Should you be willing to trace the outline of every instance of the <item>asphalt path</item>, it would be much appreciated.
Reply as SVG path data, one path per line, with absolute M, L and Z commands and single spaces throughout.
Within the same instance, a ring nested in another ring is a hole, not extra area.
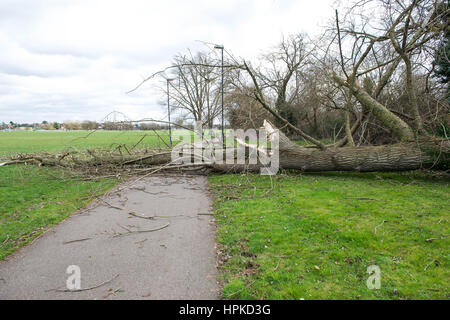
M 218 299 L 215 239 L 215 224 L 212 214 L 212 202 L 208 192 L 207 178 L 202 176 L 182 177 L 153 176 L 116 187 L 103 197 L 82 209 L 45 233 L 30 244 L 0 262 L 0 299 Z

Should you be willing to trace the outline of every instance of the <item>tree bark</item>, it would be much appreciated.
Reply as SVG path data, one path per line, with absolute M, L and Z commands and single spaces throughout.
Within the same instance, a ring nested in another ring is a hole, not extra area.
M 285 169 L 296 169 L 304 171 L 356 171 L 360 172 L 381 171 L 395 171 L 414 170 L 433 166 L 433 161 L 432 157 L 423 151 L 420 145 L 413 143 L 401 143 L 393 145 L 379 146 L 349 147 L 321 150 L 313 150 L 305 148 L 297 148 L 294 150 L 280 152 L 280 166 Z
M 378 171 L 396 171 L 415 170 L 425 168 L 436 168 L 443 165 L 448 167 L 448 155 L 450 151 L 450 141 L 447 139 L 429 139 L 413 142 L 405 142 L 391 145 L 329 148 L 324 150 L 302 147 L 292 142 L 281 132 L 279 132 L 279 159 L 280 169 L 293 169 L 308 172 L 339 171 L 373 172 Z M 235 165 L 213 164 L 212 167 L 217 171 L 227 172 L 256 171 L 260 169 L 261 165 Z M 266 127 L 268 133 L 271 128 Z

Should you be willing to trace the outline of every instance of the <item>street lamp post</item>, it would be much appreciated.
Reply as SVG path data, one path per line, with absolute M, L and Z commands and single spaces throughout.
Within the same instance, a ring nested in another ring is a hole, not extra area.
M 207 118 L 208 124 L 207 122 L 208 128 L 208 129 L 212 130 L 213 129 L 213 125 L 211 120 L 211 116 L 210 99 L 209 84 L 211 81 L 212 80 L 208 77 L 205 78 L 206 86 L 206 90 L 207 108 Z
M 223 144 L 225 144 L 224 131 L 224 75 L 223 54 L 224 46 L 222 45 L 215 45 L 214 48 L 217 49 L 221 49 L 221 108 L 222 106 L 221 114 L 222 120 L 221 118 L 222 126 L 222 140 Z
M 170 147 L 172 147 L 171 129 L 170 111 L 169 93 L 169 82 L 175 79 L 171 79 L 167 78 L 166 80 L 167 84 L 167 101 L 168 113 L 168 117 L 169 133 Z

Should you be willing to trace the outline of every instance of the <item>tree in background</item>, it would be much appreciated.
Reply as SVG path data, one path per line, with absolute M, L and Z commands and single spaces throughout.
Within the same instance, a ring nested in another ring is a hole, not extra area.
M 120 130 L 118 131 L 127 130 L 133 130 L 134 128 L 133 124 L 130 122 L 105 122 L 103 125 L 103 129 L 106 130 Z
M 220 88 L 220 74 L 217 62 L 213 58 L 206 54 L 201 52 L 194 55 L 190 53 L 187 55 L 179 55 L 175 56 L 171 76 L 174 80 L 170 82 L 170 101 L 172 110 L 180 112 L 182 117 L 187 120 L 201 121 L 204 127 L 213 127 L 214 120 L 221 113 Z M 162 88 L 165 97 L 167 94 L 165 84 Z
M 99 124 L 97 122 L 93 121 L 86 120 L 81 123 L 81 129 L 84 130 L 95 130 L 99 128 Z
M 55 130 L 55 128 L 52 123 L 46 122 L 48 121 L 43 121 L 39 126 L 40 129 L 45 130 Z
M 241 87 L 236 87 L 228 92 L 225 98 L 225 103 L 226 115 L 231 128 L 247 129 L 249 128 L 258 129 L 262 126 L 265 119 L 271 120 L 272 116 L 263 108 L 259 102 L 254 100 L 251 96 L 252 88 L 243 86 Z
M 68 130 L 81 130 L 81 123 L 78 121 L 65 121 L 63 124 L 65 129 Z

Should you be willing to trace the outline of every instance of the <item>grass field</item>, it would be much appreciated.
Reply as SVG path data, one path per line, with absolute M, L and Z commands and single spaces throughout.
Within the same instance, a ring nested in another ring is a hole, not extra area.
M 449 180 L 433 178 L 419 172 L 409 173 L 338 173 L 278 175 L 272 178 L 258 175 L 215 175 L 209 179 L 215 198 L 215 209 L 218 226 L 218 241 L 223 263 L 220 269 L 223 286 L 223 298 L 232 299 L 450 299 L 449 236 L 450 189 Z M 381 272 L 381 289 L 369 290 L 366 283 L 369 276 L 366 272 L 369 265 L 379 265 Z
M 152 146 L 153 147 L 158 146 L 165 147 L 165 144 L 157 137 L 153 131 L 104 131 L 100 130 L 95 132 L 85 131 L 37 131 L 33 132 L 21 131 L 0 131 L 0 157 L 3 156 L 18 153 L 32 153 L 45 151 L 52 152 L 61 151 L 72 148 L 78 149 L 97 148 L 110 148 L 117 144 L 124 144 L 128 146 L 132 146 L 139 142 L 142 137 L 145 136 L 143 140 L 139 143 L 140 147 Z M 167 131 L 159 130 L 158 133 L 168 144 L 169 141 Z

